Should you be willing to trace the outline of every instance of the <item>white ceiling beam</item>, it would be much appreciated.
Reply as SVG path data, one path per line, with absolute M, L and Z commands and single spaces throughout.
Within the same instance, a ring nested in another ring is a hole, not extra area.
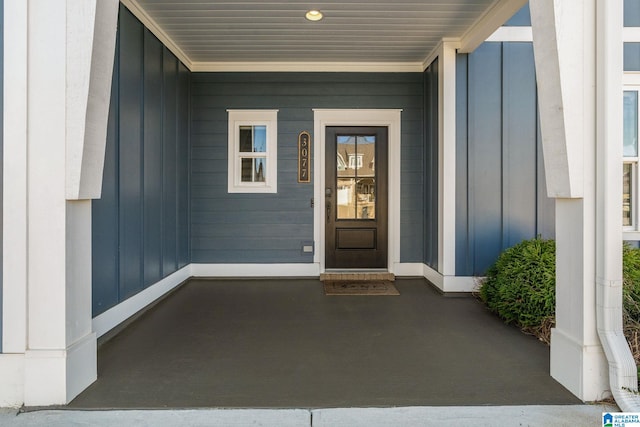
M 526 0 L 496 0 L 469 28 L 462 36 L 460 42 L 460 47 L 459 51 L 462 53 L 468 53 L 474 50 L 488 38 L 501 26 L 528 2 Z
M 423 64 L 420 62 L 378 62 L 374 63 L 370 62 L 257 62 L 240 61 L 236 62 L 195 62 L 192 64 L 191 71 L 196 72 L 423 72 Z

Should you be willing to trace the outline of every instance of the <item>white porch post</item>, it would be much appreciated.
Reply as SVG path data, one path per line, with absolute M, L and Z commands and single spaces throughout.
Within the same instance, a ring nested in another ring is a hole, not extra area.
M 118 0 L 5 0 L 7 31 L 5 35 L 9 49 L 5 48 L 5 86 L 8 90 L 4 102 L 5 123 L 4 194 L 4 292 L 3 351 L 10 354 L 0 354 L 0 374 L 9 374 L 9 382 L 0 381 L 0 405 L 47 405 L 67 403 L 96 379 L 96 337 L 92 330 L 91 301 L 91 197 L 99 197 L 107 122 L 118 4 Z
M 621 106 L 622 42 L 603 31 L 602 9 L 597 9 L 599 0 L 585 0 L 570 2 L 559 0 L 530 0 L 547 190 L 550 197 L 556 198 L 556 240 L 557 244 L 556 299 L 556 327 L 552 330 L 551 351 L 551 375 L 582 400 L 591 401 L 605 397 L 610 390 L 607 360 L 597 332 L 596 317 L 596 284 L 603 281 L 619 285 L 621 280 Z M 618 13 L 619 33 L 622 25 L 622 0 L 602 0 L 608 3 L 608 13 Z M 600 57 L 607 51 L 608 57 Z
M 455 268 L 456 246 L 455 230 L 456 220 L 456 111 L 456 50 L 459 45 L 459 41 L 449 41 L 443 40 L 439 54 L 438 87 L 439 92 L 438 103 L 438 167 L 439 171 L 438 198 L 438 268 L 443 277 L 442 290 L 446 292 L 460 291 L 451 283 L 456 274 Z

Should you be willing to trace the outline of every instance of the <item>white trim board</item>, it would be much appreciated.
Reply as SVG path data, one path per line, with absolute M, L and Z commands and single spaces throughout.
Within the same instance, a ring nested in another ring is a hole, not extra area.
M 117 326 L 121 323 L 181 284 L 192 276 L 191 271 L 191 264 L 186 266 L 135 295 L 125 300 L 103 313 L 93 318 L 92 327 L 98 338 Z
M 321 273 L 325 271 L 325 223 L 324 219 L 325 205 L 324 189 L 325 185 L 325 127 L 330 126 L 383 126 L 388 128 L 388 246 L 387 263 L 389 272 L 394 273 L 393 269 L 400 260 L 400 205 L 401 141 L 401 109 L 314 109 L 314 135 L 313 154 L 314 158 L 313 169 L 314 195 L 314 239 L 317 249 L 314 255 L 314 262 L 319 264 Z
M 318 263 L 301 263 L 279 264 L 202 264 L 194 263 L 190 265 L 192 277 L 214 277 L 235 278 L 250 277 L 254 278 L 265 277 L 318 277 L 320 273 L 320 269 Z
M 193 72 L 399 72 L 423 72 L 422 62 L 252 62 L 248 61 L 244 62 L 193 62 L 190 69 Z
M 429 266 L 423 263 L 423 276 L 441 291 L 447 293 L 469 293 L 474 291 L 477 289 L 479 282 L 483 278 L 470 276 L 445 276 L 440 273 Z

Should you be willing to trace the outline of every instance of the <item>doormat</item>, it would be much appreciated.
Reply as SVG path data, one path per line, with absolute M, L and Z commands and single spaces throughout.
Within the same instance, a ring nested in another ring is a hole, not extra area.
M 394 282 L 387 281 L 326 281 L 324 284 L 325 295 L 401 295 L 393 283 Z

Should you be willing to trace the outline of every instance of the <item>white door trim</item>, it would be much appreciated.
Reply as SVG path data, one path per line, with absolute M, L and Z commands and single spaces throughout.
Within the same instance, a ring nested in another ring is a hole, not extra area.
M 401 161 L 401 109 L 314 109 L 314 130 L 315 142 L 313 151 L 314 157 L 314 239 L 316 246 L 314 262 L 320 264 L 320 272 L 325 272 L 325 223 L 324 219 L 325 205 L 324 189 L 325 185 L 325 127 L 330 126 L 383 126 L 388 128 L 388 264 L 388 272 L 394 272 L 395 267 L 400 261 L 400 183 Z

